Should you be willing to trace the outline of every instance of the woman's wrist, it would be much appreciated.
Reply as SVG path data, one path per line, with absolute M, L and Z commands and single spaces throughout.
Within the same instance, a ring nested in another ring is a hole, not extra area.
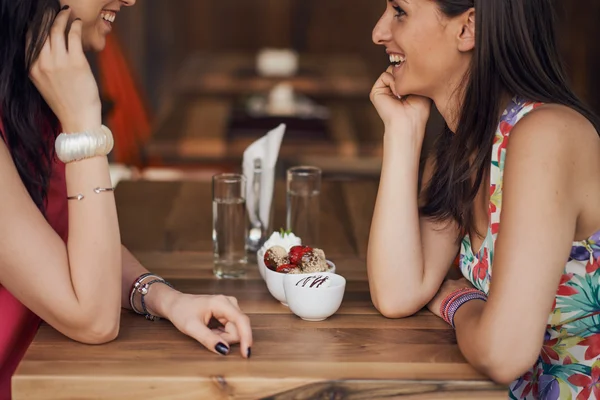
M 424 138 L 424 130 L 408 128 L 404 126 L 390 126 L 385 128 L 384 139 L 383 137 L 384 149 L 389 148 L 396 150 L 401 150 L 417 153 L 415 154 L 420 154 Z
M 155 283 L 150 288 L 144 298 L 145 304 L 148 312 L 151 314 L 164 319 L 169 319 L 169 314 L 173 304 L 180 292 L 163 283 Z
M 78 133 L 100 128 L 102 124 L 101 113 L 95 112 L 88 116 L 83 116 L 76 119 L 70 120 L 60 121 L 63 132 L 68 133 Z

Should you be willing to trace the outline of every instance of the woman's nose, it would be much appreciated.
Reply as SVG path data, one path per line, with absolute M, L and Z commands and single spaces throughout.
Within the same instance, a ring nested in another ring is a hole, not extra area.
M 387 10 L 379 20 L 375 26 L 372 33 L 372 39 L 375 44 L 382 45 L 391 40 L 392 34 L 391 36 L 390 23 L 390 14 Z

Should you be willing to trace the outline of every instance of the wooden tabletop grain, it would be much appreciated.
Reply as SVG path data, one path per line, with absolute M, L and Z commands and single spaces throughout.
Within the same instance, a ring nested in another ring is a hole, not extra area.
M 239 280 L 218 280 L 213 277 L 210 249 L 210 191 L 207 183 L 181 182 L 126 182 L 120 184 L 116 192 L 124 243 L 130 247 L 148 269 L 163 276 L 183 291 L 201 294 L 220 293 L 237 297 L 242 308 L 251 318 L 254 336 L 253 355 L 250 360 L 241 359 L 237 347 L 225 358 L 208 352 L 199 344 L 175 330 L 168 321 L 150 322 L 128 312 L 123 313 L 119 339 L 103 346 L 82 345 L 69 340 L 47 325 L 43 325 L 13 379 L 14 399 L 87 399 L 110 398 L 177 399 L 360 399 L 394 398 L 419 399 L 506 399 L 506 390 L 492 383 L 469 366 L 458 349 L 454 333 L 443 321 L 426 311 L 402 320 L 391 320 L 380 316 L 371 304 L 366 273 L 365 255 L 368 229 L 377 187 L 377 182 L 324 182 L 322 199 L 323 248 L 336 263 L 339 273 L 348 279 L 342 307 L 335 315 L 323 322 L 305 322 L 271 297 L 255 265 L 249 265 L 247 276 Z M 284 201 L 277 186 L 276 215 L 281 219 Z

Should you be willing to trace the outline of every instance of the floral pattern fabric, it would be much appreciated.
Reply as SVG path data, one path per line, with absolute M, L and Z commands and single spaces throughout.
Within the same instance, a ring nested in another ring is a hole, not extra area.
M 574 243 L 557 291 L 553 309 L 548 318 L 545 340 L 538 359 L 533 367 L 510 386 L 509 399 L 573 400 L 600 399 L 600 230 L 585 240 Z M 490 222 L 487 233 L 480 250 L 474 255 L 469 235 L 464 236 L 461 245 L 459 265 L 464 276 L 477 288 L 488 294 L 491 280 L 495 244 L 500 224 L 503 176 L 507 145 L 511 130 L 520 119 L 541 104 L 514 98 L 503 114 L 496 133 L 492 153 L 490 177 L 490 201 L 488 213 Z

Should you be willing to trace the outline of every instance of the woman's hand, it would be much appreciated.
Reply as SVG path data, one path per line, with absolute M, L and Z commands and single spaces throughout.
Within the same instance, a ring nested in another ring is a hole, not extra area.
M 424 133 L 425 126 L 429 117 L 432 103 L 430 99 L 423 97 L 414 95 L 399 97 L 396 91 L 394 77 L 392 74 L 393 68 L 391 65 L 379 78 L 374 85 L 370 94 L 370 98 L 386 128 L 401 126 L 410 129 L 415 129 Z
M 101 126 L 101 105 L 98 87 L 82 48 L 82 20 L 75 20 L 67 30 L 71 12 L 67 9 L 59 12 L 38 58 L 33 64 L 30 73 L 30 78 L 60 122 L 64 131 L 69 132 L 79 132 L 97 128 Z
M 172 291 L 170 300 L 164 311 L 165 317 L 171 321 L 175 327 L 185 334 L 195 339 L 208 349 L 218 354 L 225 355 L 229 353 L 232 344 L 240 343 L 242 357 L 249 358 L 253 341 L 251 327 L 249 318 L 241 311 L 236 298 L 220 295 L 193 295 Z M 216 322 L 220 323 L 220 327 L 211 327 Z
M 443 301 L 449 294 L 457 290 L 464 288 L 473 288 L 472 284 L 464 278 L 461 278 L 456 280 L 445 280 L 438 292 L 430 302 L 427 307 L 431 312 L 441 318 L 440 308 Z

